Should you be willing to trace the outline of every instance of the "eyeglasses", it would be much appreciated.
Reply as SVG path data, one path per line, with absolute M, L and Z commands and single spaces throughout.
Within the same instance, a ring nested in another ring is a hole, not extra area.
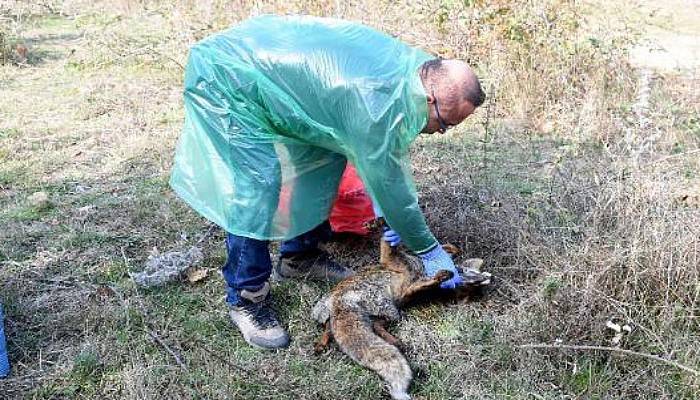
M 440 128 L 439 131 L 440 133 L 444 133 L 452 126 L 450 125 L 449 125 L 441 118 L 439 110 L 437 98 L 435 96 L 433 90 L 432 95 L 434 99 L 434 105 L 438 123 Z

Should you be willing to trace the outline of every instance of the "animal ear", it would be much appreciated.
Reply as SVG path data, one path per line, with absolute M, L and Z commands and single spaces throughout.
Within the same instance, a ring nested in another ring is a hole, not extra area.
M 462 267 L 465 269 L 472 269 L 478 271 L 480 271 L 482 266 L 484 262 L 483 259 L 477 258 L 472 258 L 463 262 Z

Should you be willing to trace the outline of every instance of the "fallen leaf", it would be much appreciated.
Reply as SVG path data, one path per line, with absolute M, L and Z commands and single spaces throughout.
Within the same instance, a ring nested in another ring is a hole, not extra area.
M 613 345 L 619 345 L 623 336 L 623 334 L 621 333 L 617 333 L 613 338 L 611 341 Z
M 622 330 L 621 326 L 618 324 L 613 322 L 613 321 L 610 320 L 606 322 L 606 327 L 616 332 L 616 333 L 620 333 Z
M 27 47 L 21 44 L 17 44 L 15 47 L 15 51 L 18 57 L 19 62 L 22 63 L 26 62 L 28 58 L 28 51 Z
M 49 195 L 46 192 L 40 191 L 32 194 L 27 199 L 30 205 L 37 209 L 42 210 L 49 208 L 52 205 L 49 199 Z
M 187 270 L 186 275 L 187 279 L 190 283 L 194 283 L 199 281 L 205 278 L 208 274 L 208 270 L 203 268 L 191 268 Z
M 115 295 L 115 294 L 114 290 L 110 287 L 105 285 L 101 285 L 96 289 L 96 293 L 98 297 L 107 297 Z

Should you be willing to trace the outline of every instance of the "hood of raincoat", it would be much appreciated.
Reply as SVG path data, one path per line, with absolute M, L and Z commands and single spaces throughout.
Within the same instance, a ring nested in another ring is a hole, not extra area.
M 191 48 L 185 74 L 185 123 L 176 154 L 171 180 L 173 189 L 198 212 L 233 234 L 264 240 L 288 239 L 311 229 L 327 219 L 347 159 L 352 161 L 372 196 L 380 205 L 387 220 L 413 250 L 420 250 L 435 244 L 419 209 L 407 159 L 407 147 L 427 123 L 427 102 L 418 70 L 431 56 L 394 38 L 358 23 L 327 18 L 267 15 L 247 20 L 227 30 L 204 39 Z

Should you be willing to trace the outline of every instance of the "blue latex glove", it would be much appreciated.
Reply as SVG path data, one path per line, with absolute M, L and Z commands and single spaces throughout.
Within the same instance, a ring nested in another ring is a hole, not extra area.
M 459 274 L 450 255 L 439 245 L 439 244 L 426 253 L 419 254 L 420 259 L 421 259 L 427 276 L 433 276 L 440 270 L 447 270 L 453 272 L 453 277 L 441 284 L 441 288 L 446 289 L 453 289 L 462 283 L 462 278 Z
M 399 245 L 401 241 L 401 239 L 398 233 L 386 226 L 382 229 L 384 229 L 383 234 L 383 240 L 387 242 L 391 247 L 395 247 Z
M 383 240 L 387 242 L 391 247 L 395 247 L 399 245 L 401 241 L 401 238 L 399 234 L 386 225 L 383 228 Z M 372 204 L 374 213 L 376 218 L 380 218 L 383 217 L 383 213 L 377 204 L 373 200 Z

